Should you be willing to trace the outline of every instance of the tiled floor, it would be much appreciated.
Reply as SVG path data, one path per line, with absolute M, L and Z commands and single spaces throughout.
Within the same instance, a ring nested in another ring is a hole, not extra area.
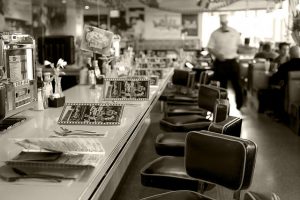
M 258 153 L 255 171 L 252 183 L 250 190 L 258 192 L 276 192 L 281 198 L 281 200 L 296 200 L 300 199 L 300 137 L 294 134 L 289 128 L 284 125 L 274 121 L 265 115 L 263 114 L 257 114 L 249 104 L 248 106 L 242 109 L 243 122 L 242 129 L 242 137 L 247 138 L 257 143 L 258 147 Z M 157 105 L 152 112 L 151 115 L 152 122 L 149 129 L 129 167 L 118 190 L 113 199 L 120 200 L 133 200 L 142 198 L 153 194 L 157 194 L 166 191 L 154 188 L 146 187 L 142 186 L 140 182 L 140 169 L 148 162 L 157 157 L 154 150 L 154 139 L 161 130 L 159 126 L 159 120 L 162 116 Z M 232 106 L 231 114 L 235 115 L 240 114 Z

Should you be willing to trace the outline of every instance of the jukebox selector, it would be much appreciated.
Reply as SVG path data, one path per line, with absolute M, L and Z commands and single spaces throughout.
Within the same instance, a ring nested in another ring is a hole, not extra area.
M 0 121 L 15 114 L 33 107 L 37 98 L 36 74 L 35 69 L 35 41 L 30 35 L 22 34 L 0 33 L 0 102 L 1 109 L 0 114 Z

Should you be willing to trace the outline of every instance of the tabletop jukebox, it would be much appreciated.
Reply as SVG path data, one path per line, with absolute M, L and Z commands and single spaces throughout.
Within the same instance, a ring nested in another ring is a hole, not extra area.
M 23 34 L 0 33 L 0 121 L 17 113 L 28 109 L 34 106 L 37 97 L 37 93 L 35 69 L 35 41 L 31 36 Z

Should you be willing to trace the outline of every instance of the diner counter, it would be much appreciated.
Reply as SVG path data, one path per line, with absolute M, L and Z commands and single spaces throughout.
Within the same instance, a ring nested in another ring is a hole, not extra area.
M 45 181 L 29 179 L 12 182 L 6 182 L 0 179 L 0 189 L 1 199 L 10 200 L 22 199 L 39 200 L 54 200 L 95 199 L 110 199 L 118 185 L 142 139 L 150 123 L 149 113 L 167 84 L 173 73 L 173 69 L 169 69 L 164 78 L 159 82 L 159 86 L 151 86 L 149 100 L 145 101 L 122 101 L 116 102 L 125 105 L 120 125 L 112 126 L 65 125 L 63 126 L 72 129 L 79 129 L 90 130 L 102 133 L 107 133 L 106 137 L 95 138 L 95 140 L 100 140 L 104 148 L 105 153 L 101 162 L 94 168 L 85 169 L 84 173 L 79 180 L 65 180 L 60 183 L 54 183 Z M 20 125 L 11 129 L 0 135 L 0 165 L 3 165 L 5 161 L 10 159 L 17 155 L 22 149 L 13 142 L 12 138 L 46 138 L 54 134 L 54 130 L 58 130 L 60 126 L 56 123 L 62 111 L 62 107 L 58 108 L 49 108 L 43 111 L 39 111 L 29 110 L 17 115 L 26 116 L 27 120 Z M 63 92 L 66 97 L 66 102 L 73 103 L 113 103 L 115 102 L 102 100 L 102 87 L 98 85 L 96 89 L 89 89 L 89 86 L 83 85 L 78 85 Z

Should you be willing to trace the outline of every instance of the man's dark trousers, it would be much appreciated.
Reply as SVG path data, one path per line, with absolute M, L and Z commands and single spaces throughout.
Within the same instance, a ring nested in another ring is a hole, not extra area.
M 218 60 L 216 59 L 214 63 L 214 68 L 215 72 L 214 76 L 215 80 L 221 81 L 220 82 L 220 86 L 224 88 L 227 88 L 228 81 L 231 81 L 235 94 L 237 109 L 241 108 L 243 104 L 243 94 L 241 84 L 239 69 L 239 64 L 236 59 L 227 59 L 223 61 Z

